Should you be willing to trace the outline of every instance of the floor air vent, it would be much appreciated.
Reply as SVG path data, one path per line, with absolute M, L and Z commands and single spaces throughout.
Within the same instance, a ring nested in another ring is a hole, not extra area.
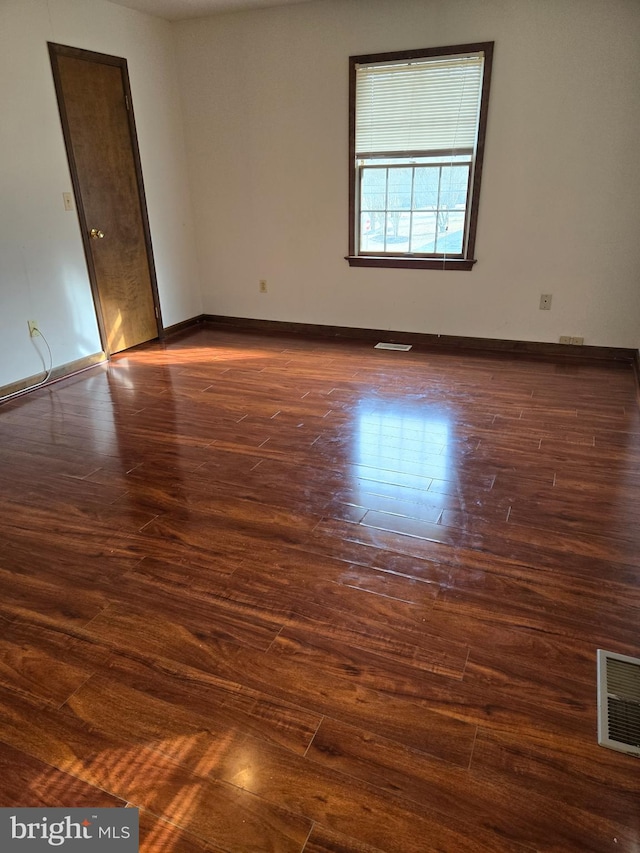
M 409 351 L 412 347 L 412 345 L 380 342 L 373 347 L 379 349 L 399 351 Z
M 640 756 L 640 659 L 598 649 L 598 743 L 603 746 L 635 756 Z

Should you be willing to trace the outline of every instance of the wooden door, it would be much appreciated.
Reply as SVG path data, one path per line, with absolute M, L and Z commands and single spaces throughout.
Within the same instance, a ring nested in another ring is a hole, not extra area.
M 115 353 L 157 337 L 161 328 L 159 306 L 138 148 L 132 110 L 126 60 L 49 43 L 53 73 L 89 273 L 103 345 L 107 353 Z

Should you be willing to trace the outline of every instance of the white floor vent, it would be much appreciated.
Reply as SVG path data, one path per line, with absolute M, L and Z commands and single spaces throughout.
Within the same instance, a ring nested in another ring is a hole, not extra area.
M 598 743 L 606 747 L 640 757 L 640 659 L 598 649 Z
M 412 347 L 412 345 L 380 342 L 374 346 L 374 348 L 387 350 L 402 351 L 409 351 Z

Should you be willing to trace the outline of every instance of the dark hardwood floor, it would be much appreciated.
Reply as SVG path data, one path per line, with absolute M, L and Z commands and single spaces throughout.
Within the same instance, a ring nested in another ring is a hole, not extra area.
M 638 851 L 640 847 L 640 762 L 596 743 L 596 649 L 640 654 L 640 419 L 634 375 L 630 364 L 562 364 L 497 356 L 373 350 L 371 344 L 223 332 L 204 328 L 167 343 L 119 355 L 109 364 L 0 406 L 0 806 L 134 806 L 140 809 L 141 849 L 147 853 L 193 853 L 205 851 L 308 853 L 470 853 L 474 851 Z

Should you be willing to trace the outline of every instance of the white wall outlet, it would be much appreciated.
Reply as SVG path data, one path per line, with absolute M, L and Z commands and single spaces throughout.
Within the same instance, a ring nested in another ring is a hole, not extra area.
M 573 345 L 584 345 L 584 338 L 580 336 L 574 336 L 570 338 L 570 343 Z
M 64 211 L 71 211 L 74 209 L 73 202 L 73 196 L 71 192 L 62 192 L 63 199 Z
M 267 291 L 267 281 L 263 279 L 259 281 L 259 292 L 264 293 L 268 292 Z
M 540 310 L 550 310 L 552 301 L 552 294 L 541 294 L 540 298 L 540 302 L 539 306 Z
M 572 340 L 571 336 L 565 336 L 560 336 L 559 341 L 560 344 L 571 344 Z
M 31 337 L 39 336 L 40 334 L 36 320 L 28 320 L 28 325 L 29 333 Z

